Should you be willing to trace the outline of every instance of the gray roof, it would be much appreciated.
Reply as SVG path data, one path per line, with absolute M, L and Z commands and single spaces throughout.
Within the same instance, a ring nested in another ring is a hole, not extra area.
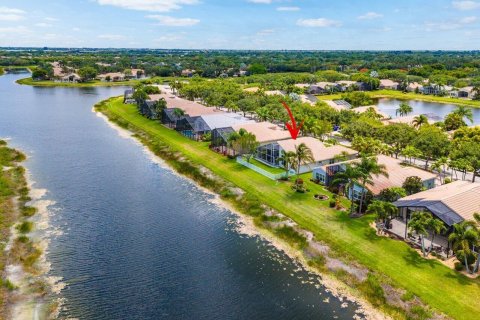
M 211 130 L 218 128 L 232 127 L 232 126 L 245 123 L 251 123 L 255 122 L 235 113 L 224 113 L 220 114 L 203 115 L 199 117 L 204 121 Z
M 457 181 L 402 198 L 393 203 L 398 207 L 421 207 L 426 209 L 450 226 L 461 221 L 473 219 L 473 214 L 480 211 L 480 183 L 473 183 L 469 181 Z

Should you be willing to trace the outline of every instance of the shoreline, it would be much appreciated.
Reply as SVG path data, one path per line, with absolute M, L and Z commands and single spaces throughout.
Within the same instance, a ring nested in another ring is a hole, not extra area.
M 30 76 L 26 78 L 19 79 L 14 82 L 20 85 L 25 85 L 35 87 L 66 87 L 73 88 L 78 87 L 76 88 L 97 87 L 105 87 L 128 86 L 133 86 L 140 82 L 136 80 L 113 82 L 102 82 L 98 81 L 94 82 L 74 83 L 68 82 L 58 82 L 47 80 L 38 81 L 34 81 Z
M 49 227 L 49 208 L 54 202 L 44 198 L 47 190 L 34 188 L 35 183 L 31 178 L 31 173 L 21 164 L 28 159 L 25 155 L 23 160 L 17 161 L 10 170 L 18 169 L 21 173 L 17 188 L 21 188 L 18 194 L 14 194 L 12 212 L 14 219 L 10 225 L 8 239 L 4 249 L 5 259 L 5 266 L 3 272 L 6 281 L 11 284 L 11 288 L 6 296 L 4 314 L 16 319 L 44 319 L 56 315 L 58 302 L 53 299 L 52 293 L 57 282 L 47 276 L 50 269 L 50 265 L 46 257 L 49 241 L 47 231 Z M 24 231 L 23 227 L 27 225 L 31 226 Z M 21 152 L 16 149 L 8 147 L 16 152 Z M 7 167 L 3 167 L 4 172 Z
M 164 160 L 159 156 L 152 152 L 147 145 L 143 144 L 140 140 L 135 137 L 135 133 L 119 126 L 113 122 L 103 113 L 92 108 L 92 112 L 107 123 L 110 127 L 116 131 L 119 136 L 125 139 L 131 139 L 140 146 L 151 161 L 170 171 L 174 174 L 185 179 L 190 183 L 203 192 L 212 196 L 210 202 L 233 213 L 238 220 L 239 226 L 236 232 L 250 236 L 257 236 L 271 245 L 297 263 L 304 269 L 309 272 L 320 278 L 319 280 L 327 292 L 341 301 L 347 301 L 356 304 L 360 307 L 355 313 L 357 315 L 363 315 L 365 319 L 380 320 L 388 320 L 392 318 L 375 308 L 363 298 L 358 296 L 347 286 L 339 280 L 333 277 L 327 273 L 321 272 L 317 269 L 309 265 L 302 252 L 299 251 L 267 229 L 257 227 L 254 222 L 253 218 L 242 213 L 230 203 L 222 199 L 220 195 L 200 185 L 192 179 L 178 172 Z

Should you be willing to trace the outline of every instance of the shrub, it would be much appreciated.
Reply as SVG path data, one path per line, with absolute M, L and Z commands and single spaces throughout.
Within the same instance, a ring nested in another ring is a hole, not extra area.
M 33 223 L 29 221 L 24 221 L 16 227 L 19 232 L 25 234 L 31 232 L 33 228 Z
M 329 207 L 332 208 L 336 207 L 336 201 L 335 199 L 331 199 L 329 202 Z
M 307 246 L 307 241 L 305 237 L 297 232 L 295 229 L 289 226 L 283 226 L 283 227 L 276 229 L 275 232 L 279 237 L 289 242 L 294 245 L 295 245 L 299 248 L 303 248 Z
M 401 296 L 401 300 L 404 301 L 404 302 L 413 300 L 414 296 L 412 292 L 407 291 Z
M 365 294 L 369 301 L 375 306 L 384 305 L 385 301 L 384 291 L 378 279 L 374 275 L 370 273 L 365 281 L 363 282 L 361 286 L 362 290 Z
M 464 268 L 463 264 L 460 262 L 455 262 L 454 267 L 456 271 L 462 271 Z
M 411 307 L 410 312 L 412 316 L 413 320 L 414 319 L 422 320 L 431 318 L 432 314 L 432 313 L 421 306 L 417 305 L 415 305 Z
M 456 252 L 456 256 L 458 261 L 463 265 L 465 265 L 465 257 L 463 251 L 460 250 Z M 474 263 L 476 259 L 475 255 L 473 253 L 469 253 L 467 257 L 467 261 L 468 265 L 470 265 Z

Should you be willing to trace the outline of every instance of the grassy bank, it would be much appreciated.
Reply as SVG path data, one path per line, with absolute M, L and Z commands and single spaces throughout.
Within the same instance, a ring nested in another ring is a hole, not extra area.
M 140 82 L 138 80 L 123 81 L 113 82 L 104 82 L 96 80 L 92 81 L 79 83 L 59 82 L 51 81 L 52 80 L 36 81 L 30 77 L 26 78 L 20 79 L 16 81 L 18 84 L 45 87 L 89 87 L 102 86 L 106 87 L 111 86 L 132 86 Z
M 205 143 L 198 143 L 188 139 L 154 121 L 149 120 L 139 115 L 134 105 L 124 105 L 118 97 L 97 108 L 118 124 L 139 134 L 144 134 L 148 139 L 148 145 L 154 152 L 159 153 L 164 149 L 177 152 L 189 160 L 192 164 L 208 168 L 213 173 L 245 191 L 249 195 L 290 218 L 304 229 L 312 231 L 316 238 L 326 243 L 338 254 L 358 262 L 384 279 L 414 295 L 419 297 L 430 306 L 456 319 L 477 319 L 480 312 L 478 297 L 480 293 L 480 279 L 472 280 L 448 268 L 436 261 L 423 259 L 418 253 L 403 242 L 377 236 L 369 224 L 374 218 L 367 216 L 357 219 L 348 218 L 348 213 L 329 208 L 326 202 L 315 200 L 312 194 L 322 191 L 320 187 L 308 181 L 308 175 L 304 175 L 308 187 L 312 192 L 301 194 L 292 191 L 291 184 L 273 181 L 248 169 L 225 157 L 210 151 Z M 225 190 L 220 189 L 214 191 L 220 194 Z M 143 136 L 143 143 L 147 139 Z
M 11 302 L 18 298 L 18 294 L 16 286 L 7 279 L 5 279 L 5 266 L 9 264 L 18 265 L 22 266 L 24 271 L 32 275 L 37 274 L 36 264 L 42 253 L 35 242 L 34 242 L 27 236 L 34 228 L 33 222 L 27 220 L 36 213 L 36 209 L 25 204 L 31 200 L 28 195 L 29 191 L 25 175 L 25 171 L 21 164 L 26 158 L 21 152 L 7 147 L 6 142 L 0 139 L 0 244 L 1 242 L 0 266 L 2 273 L 0 291 L 0 304 L 1 308 L 0 312 L 1 318 L 7 318 L 8 306 Z M 47 292 L 39 289 L 45 287 L 45 283 L 38 278 L 33 278 L 26 282 L 27 290 L 35 295 L 42 296 Z M 10 239 L 12 244 L 10 250 L 6 253 L 5 248 Z M 11 239 L 11 229 L 15 224 L 15 238 Z
M 0 76 L 4 74 L 5 72 L 3 68 L 1 66 L 0 68 Z
M 476 108 L 480 108 L 480 101 L 476 100 L 468 100 L 456 98 L 444 97 L 437 96 L 431 95 L 426 95 L 414 93 L 404 93 L 400 91 L 392 90 L 379 90 L 366 93 L 373 98 L 387 98 L 405 100 L 417 100 L 431 102 L 450 104 L 463 105 L 472 107 Z M 316 97 L 320 100 L 334 100 L 341 99 L 342 94 L 332 94 L 330 95 L 319 95 Z

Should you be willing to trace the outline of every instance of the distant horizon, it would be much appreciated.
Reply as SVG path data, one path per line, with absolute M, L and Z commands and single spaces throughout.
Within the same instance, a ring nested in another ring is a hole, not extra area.
M 472 51 L 477 49 L 480 42 L 480 0 L 405 0 L 401 2 L 374 0 L 368 1 L 344 0 L 333 3 L 324 1 L 302 0 L 184 0 L 50 0 L 45 3 L 33 0 L 3 0 L 0 6 L 0 47 L 29 47 L 159 49 L 185 48 L 185 50 L 231 50 L 360 51 L 439 51 Z

